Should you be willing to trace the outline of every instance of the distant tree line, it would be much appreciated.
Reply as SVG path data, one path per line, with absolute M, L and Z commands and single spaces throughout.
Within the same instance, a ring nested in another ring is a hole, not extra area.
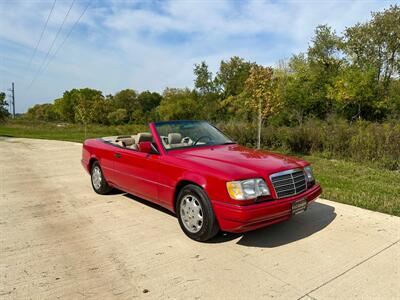
M 0 92 L 0 124 L 6 121 L 6 118 L 10 115 L 7 108 L 8 106 L 8 104 L 5 99 L 6 98 L 6 94 L 4 92 Z
M 103 95 L 101 91 L 86 88 L 67 91 L 52 104 L 36 105 L 28 110 L 25 117 L 36 120 L 107 124 L 143 123 L 153 120 L 188 119 L 205 119 L 215 122 L 225 122 L 234 121 L 266 123 L 276 126 L 283 125 L 293 126 L 302 124 L 308 119 L 325 119 L 329 116 L 336 115 L 351 122 L 360 119 L 371 121 L 400 120 L 400 6 L 394 5 L 380 12 L 373 13 L 369 21 L 349 27 L 340 36 L 327 25 L 321 25 L 316 28 L 314 36 L 307 51 L 293 56 L 289 59 L 280 61 L 277 67 L 272 68 L 263 66 L 236 56 L 222 61 L 216 74 L 211 73 L 208 66 L 204 61 L 194 66 L 194 88 L 166 88 L 162 94 L 148 91 L 140 92 L 130 89 L 123 90 L 113 95 Z

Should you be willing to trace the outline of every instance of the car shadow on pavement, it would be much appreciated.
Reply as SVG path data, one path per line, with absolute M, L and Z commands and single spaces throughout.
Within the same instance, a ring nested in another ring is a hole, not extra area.
M 287 221 L 249 232 L 241 234 L 227 233 L 221 233 L 209 242 L 212 243 L 221 243 L 240 238 L 237 242 L 237 244 L 250 247 L 271 248 L 277 247 L 294 242 L 312 235 L 328 226 L 336 217 L 335 208 L 332 206 L 316 202 L 314 202 L 305 213 L 294 216 Z
M 287 221 L 256 230 L 245 233 L 233 233 L 221 232 L 214 238 L 206 242 L 211 244 L 216 243 L 223 243 L 240 238 L 237 242 L 237 244 L 250 247 L 271 248 L 277 247 L 294 242 L 312 235 L 328 226 L 336 217 L 335 208 L 329 205 L 317 202 L 313 202 L 309 207 L 306 212 L 300 214 L 293 217 Z M 144 205 L 151 207 L 176 218 L 175 214 L 159 205 L 130 194 L 115 190 L 116 194 L 120 193 L 124 196 L 132 200 L 139 202 Z

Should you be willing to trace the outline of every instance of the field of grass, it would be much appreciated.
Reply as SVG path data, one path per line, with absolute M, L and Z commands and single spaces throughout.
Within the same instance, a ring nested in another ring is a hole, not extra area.
M 400 172 L 374 168 L 370 167 L 366 165 L 339 160 L 332 160 L 315 156 L 305 156 L 304 159 L 312 163 L 316 177 L 323 187 L 323 198 L 372 210 L 394 215 L 400 216 Z
M 119 135 L 133 133 L 146 130 L 146 127 L 142 125 L 132 125 L 112 126 L 90 125 L 87 126 L 86 131 L 84 126 L 79 124 L 62 124 L 39 122 L 33 122 L 22 120 L 12 120 L 5 124 L 0 124 L 0 136 L 19 137 L 42 139 L 60 140 L 76 142 L 83 142 L 85 139 L 115 135 Z
M 333 160 L 316 156 L 304 156 L 304 158 L 312 163 L 317 179 L 321 184 L 323 188 L 323 198 L 368 209 L 398 216 L 400 216 L 400 173 L 395 171 L 390 171 L 385 169 L 373 168 L 367 165 L 349 162 L 341 160 Z M 0 125 L 0 136 L 19 137 L 62 140 L 77 142 L 82 142 L 85 138 L 85 131 L 82 125 L 68 125 L 61 128 L 55 124 L 41 123 L 35 123 L 20 121 L 14 121 L 4 125 Z M 113 135 L 134 133 L 145 128 L 141 125 L 107 126 L 92 125 L 87 127 L 86 138 L 99 137 Z

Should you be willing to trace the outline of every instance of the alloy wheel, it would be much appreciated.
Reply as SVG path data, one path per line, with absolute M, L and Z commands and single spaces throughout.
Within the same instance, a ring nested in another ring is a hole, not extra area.
M 200 231 L 203 225 L 203 213 L 201 205 L 199 200 L 195 196 L 191 195 L 186 195 L 182 200 L 180 204 L 180 213 L 183 224 L 188 231 L 192 233 L 196 233 Z

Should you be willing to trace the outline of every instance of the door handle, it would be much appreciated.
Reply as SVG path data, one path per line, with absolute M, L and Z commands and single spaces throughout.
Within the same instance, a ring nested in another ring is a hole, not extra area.
M 122 155 L 118 153 L 116 153 L 114 154 L 115 158 L 121 158 Z

